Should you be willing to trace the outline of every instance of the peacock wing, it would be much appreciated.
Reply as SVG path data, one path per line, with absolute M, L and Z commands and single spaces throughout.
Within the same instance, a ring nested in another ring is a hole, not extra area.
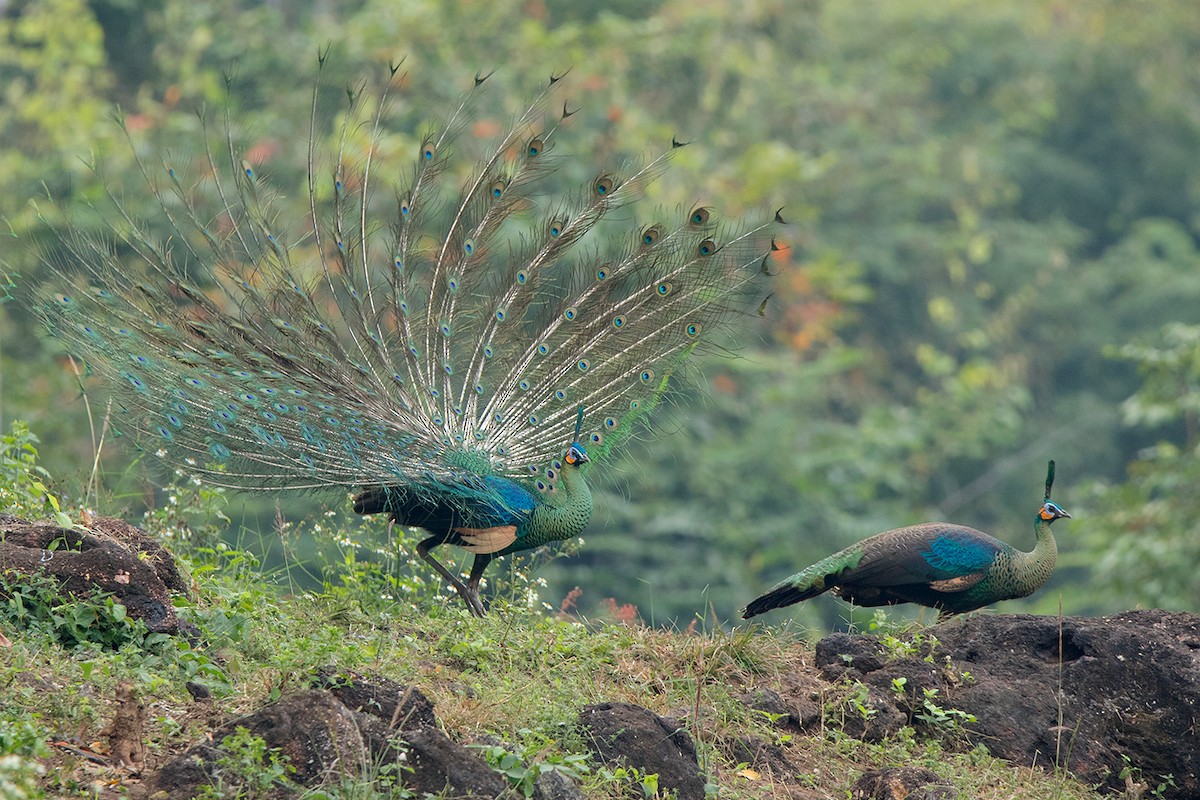
M 927 523 L 882 533 L 861 543 L 863 554 L 857 565 L 840 576 L 836 583 L 845 586 L 885 587 L 918 584 L 941 584 L 934 587 L 946 591 L 956 591 L 967 588 L 982 579 L 993 562 L 1000 545 L 993 537 L 971 528 L 947 523 Z

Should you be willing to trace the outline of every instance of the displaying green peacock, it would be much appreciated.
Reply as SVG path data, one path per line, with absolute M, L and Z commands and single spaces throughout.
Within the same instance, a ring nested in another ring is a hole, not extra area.
M 1053 571 L 1058 550 L 1050 526 L 1057 519 L 1072 516 L 1050 500 L 1055 468 L 1053 461 L 1049 461 L 1044 500 L 1033 519 L 1037 543 L 1031 552 L 1021 551 L 978 530 L 949 523 L 926 523 L 883 532 L 827 557 L 788 578 L 748 604 L 743 613 L 745 619 L 831 591 L 853 604 L 871 607 L 911 602 L 938 609 L 943 617 L 968 612 L 999 601 L 1028 596 L 1046 583 Z
M 680 143 L 643 164 L 596 174 L 575 197 L 549 197 L 545 181 L 561 164 L 551 152 L 571 111 L 547 112 L 555 77 L 476 162 L 464 182 L 450 178 L 456 150 L 486 79 L 478 77 L 464 99 L 420 141 L 413 166 L 397 170 L 377 147 L 389 93 L 369 103 L 353 91 L 334 153 L 318 153 L 318 91 L 314 91 L 307 174 L 308 210 L 301 219 L 285 219 L 276 193 L 237 147 L 228 122 L 219 148 L 205 147 L 202 179 L 192 184 L 169 164 L 159 178 L 142 167 L 167 232 L 154 233 L 116 202 L 112 241 L 69 235 L 64 256 L 53 260 L 60 284 L 43 305 L 49 329 L 111 383 L 125 430 L 145 448 L 190 465 L 216 484 L 247 490 L 340 490 L 357 492 L 353 509 L 428 531 L 417 551 L 460 595 L 474 615 L 483 615 L 480 578 L 492 558 L 579 535 L 593 511 L 585 470 L 626 438 L 656 403 L 687 356 L 728 323 L 761 305 L 778 216 L 759 225 L 724 224 L 704 205 L 644 227 L 613 213 L 639 200 Z M 469 577 L 464 583 L 429 553 L 447 542 L 475 553 Z

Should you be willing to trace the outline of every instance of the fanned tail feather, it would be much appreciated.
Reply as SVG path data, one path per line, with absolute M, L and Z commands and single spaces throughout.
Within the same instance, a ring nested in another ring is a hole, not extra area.
M 459 105 L 422 139 L 409 179 L 381 199 L 377 176 L 400 172 L 386 167 L 382 133 L 393 79 L 365 113 L 365 87 L 352 89 L 327 177 L 318 163 L 318 89 L 314 89 L 307 171 L 309 211 L 298 223 L 282 223 L 281 201 L 241 154 L 229 119 L 219 151 L 205 129 L 204 179 L 191 185 L 168 163 L 161 179 L 137 161 L 168 230 L 163 236 L 133 217 L 114 196 L 116 219 L 111 241 L 67 234 L 55 265 L 62 289 L 44 304 L 45 321 L 89 364 L 115 381 L 123 414 L 142 445 L 191 461 L 217 483 L 247 489 L 469 485 L 479 476 L 527 476 L 551 464 L 571 437 L 579 405 L 587 410 L 585 438 L 601 454 L 623 439 L 663 392 L 666 380 L 714 328 L 754 306 L 770 224 L 742 229 L 717 222 L 713 212 L 700 206 L 679 220 L 579 247 L 615 211 L 639 200 L 669 160 L 670 151 L 634 169 L 601 173 L 576 197 L 535 214 L 539 181 L 556 167 L 550 152 L 568 109 L 544 124 L 555 77 L 479 160 L 461 189 L 440 202 L 456 147 L 487 79 L 479 78 Z

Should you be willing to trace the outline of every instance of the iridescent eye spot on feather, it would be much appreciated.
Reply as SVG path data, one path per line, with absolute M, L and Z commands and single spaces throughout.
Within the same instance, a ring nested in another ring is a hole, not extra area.
M 593 188 L 595 194 L 601 196 L 609 194 L 615 187 L 615 182 L 611 176 L 602 176 L 595 181 Z
M 566 392 L 562 389 L 557 389 L 554 393 L 555 398 L 559 400 L 565 400 L 566 396 Z
M 483 354 L 485 358 L 492 358 L 494 355 L 494 349 L 489 345 L 483 348 Z
M 522 391 L 526 391 L 530 388 L 530 384 L 528 380 L 522 379 L 517 384 L 518 388 Z
M 64 307 L 69 307 L 75 304 L 75 302 L 72 297 L 64 294 L 55 294 L 54 297 L 58 304 Z
M 669 295 L 673 288 L 673 284 L 667 280 L 658 284 L 656 288 L 657 295 L 664 297 Z
M 490 195 L 495 199 L 499 199 L 504 193 L 508 183 L 502 179 L 498 179 L 493 182 L 489 188 Z
M 410 345 L 409 350 L 410 355 L 415 358 L 419 358 L 419 351 L 417 347 Z
M 173 414 L 168 414 L 164 417 L 170 425 L 177 429 L 182 428 L 183 423 L 181 419 L 177 415 Z
M 477 384 L 474 386 L 474 390 L 477 395 L 482 395 L 485 391 L 483 384 Z
M 432 143 L 427 143 L 422 146 L 421 157 L 424 161 L 432 161 L 436 154 L 436 145 Z
M 702 325 L 699 323 L 690 323 L 685 326 L 685 333 L 690 337 L 694 337 L 698 336 L 702 329 Z
M 641 232 L 641 244 L 645 247 L 653 246 L 659 239 L 661 235 L 660 227 L 656 226 L 650 226 Z
M 552 468 L 546 468 L 545 473 L 546 477 L 552 482 L 557 476 L 557 472 Z
M 537 351 L 539 355 L 547 355 L 550 351 L 550 346 L 546 343 L 542 343 L 538 345 Z
M 639 378 L 643 383 L 649 383 L 655 378 L 655 374 L 654 370 L 650 369 L 646 369 L 640 373 Z
M 608 417 L 604 419 L 604 424 L 607 429 L 613 429 L 617 427 L 618 422 L 614 417 Z
M 210 423 L 210 427 L 216 432 L 222 434 L 227 433 L 227 426 L 221 422 L 217 420 L 212 420 Z
M 557 238 L 562 234 L 565 229 L 567 222 L 566 217 L 558 217 L 550 221 L 547 227 L 547 232 L 550 237 Z
M 452 334 L 452 329 L 448 323 L 443 322 L 440 327 L 440 331 L 443 336 L 449 338 Z
M 689 217 L 689 224 L 694 227 L 702 227 L 708 224 L 710 217 L 710 209 L 705 207 L 696 207 L 691 213 Z
M 595 274 L 597 281 L 604 281 L 608 279 L 610 275 L 610 265 L 606 264 L 598 268 Z
M 458 291 L 460 285 L 458 276 L 450 276 L 447 281 L 447 287 L 450 292 L 454 293 Z
M 223 462 L 229 459 L 231 454 L 230 450 L 223 444 L 216 442 L 212 442 L 209 446 L 210 455 L 219 461 Z
M 539 137 L 535 137 L 527 143 L 526 154 L 527 158 L 535 158 L 541 154 L 544 148 L 544 141 Z
M 506 310 L 503 308 L 498 308 L 495 313 L 495 319 L 499 322 L 505 321 L 506 316 Z
M 623 328 L 626 323 L 626 318 L 621 315 L 616 315 L 612 320 L 612 326 L 617 329 Z
M 453 375 L 454 371 L 452 365 L 448 364 L 444 364 L 443 367 L 444 373 L 449 376 L 449 375 Z
M 544 492 L 548 490 L 548 486 L 543 480 L 539 480 L 535 482 L 535 486 L 539 491 Z
M 399 209 L 402 216 L 407 217 L 411 212 L 411 199 L 407 194 L 400 199 Z
M 516 276 L 516 280 L 518 284 L 523 285 L 527 282 L 528 278 L 528 274 L 523 270 L 517 272 Z
M 463 249 L 465 254 L 470 255 L 474 252 L 475 248 L 475 240 L 470 238 L 465 240 L 463 244 Z
M 582 371 L 586 372 L 590 367 L 590 362 L 586 359 L 580 359 L 577 363 L 577 368 Z
M 553 469 L 561 471 L 563 466 L 563 462 L 557 459 L 552 462 L 551 466 Z
M 563 315 L 566 320 L 571 321 L 575 320 L 577 315 L 577 311 L 575 307 L 569 307 L 564 311 Z
M 540 422 L 540 418 L 535 414 L 531 414 L 527 419 L 529 426 L 537 426 Z
M 701 257 L 707 257 L 716 252 L 716 245 L 713 239 L 704 239 L 697 247 L 697 254 Z
M 632 411 L 637 411 L 640 407 L 640 401 L 635 399 L 630 401 L 629 406 Z

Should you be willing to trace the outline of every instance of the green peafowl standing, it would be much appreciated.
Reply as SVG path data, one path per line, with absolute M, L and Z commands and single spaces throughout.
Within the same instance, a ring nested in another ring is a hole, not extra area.
M 827 557 L 788 578 L 748 604 L 743 613 L 745 619 L 831 591 L 853 604 L 870 607 L 912 602 L 940 610 L 941 618 L 967 612 L 999 601 L 1029 596 L 1052 576 L 1058 550 L 1050 526 L 1057 519 L 1072 516 L 1050 500 L 1055 468 L 1050 460 L 1045 485 L 1045 498 L 1034 518 L 1036 545 L 1031 552 L 1023 552 L 976 529 L 948 523 L 928 523 L 885 531 Z
M 315 89 L 307 167 L 307 210 L 301 219 L 285 219 L 276 189 L 245 160 L 227 120 L 218 148 L 206 144 L 195 182 L 168 163 L 161 174 L 138 162 L 160 212 L 157 233 L 115 201 L 109 240 L 70 235 L 53 263 L 59 283 L 41 304 L 49 330 L 111 384 L 124 433 L 176 463 L 185 462 L 215 483 L 244 490 L 339 490 L 355 492 L 354 509 L 428 532 L 417 551 L 459 594 L 473 615 L 484 615 L 480 580 L 491 559 L 579 535 L 593 512 L 585 470 L 626 437 L 662 396 L 669 378 L 704 340 L 763 300 L 774 221 L 749 226 L 723 222 L 706 206 L 637 227 L 629 211 L 680 144 L 642 164 L 595 174 L 575 196 L 549 197 L 545 179 L 560 167 L 553 150 L 572 111 L 548 112 L 555 77 L 482 155 L 464 180 L 451 179 L 461 138 L 486 79 L 478 76 L 472 89 L 420 142 L 411 165 L 399 169 L 377 145 L 390 99 L 384 90 L 370 104 L 354 90 L 332 153 L 319 152 Z M 446 543 L 475 554 L 468 580 L 459 580 L 429 552 Z

